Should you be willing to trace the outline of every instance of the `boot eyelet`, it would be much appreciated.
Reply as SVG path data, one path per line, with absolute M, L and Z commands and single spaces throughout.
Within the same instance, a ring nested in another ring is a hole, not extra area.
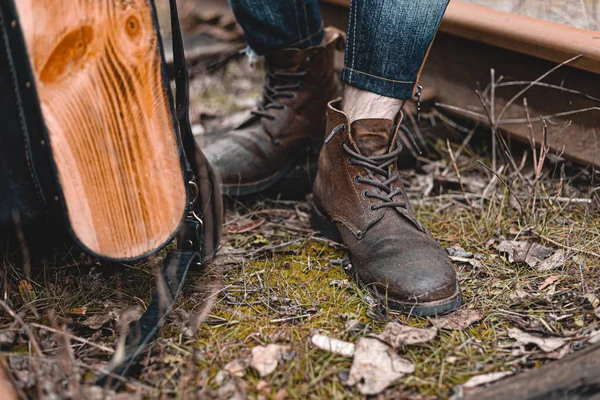
M 363 232 L 362 231 L 358 231 L 356 234 L 358 238 L 359 236 L 359 238 L 363 236 Z
M 375 210 L 373 205 L 370 205 L 369 207 L 369 211 L 372 212 L 376 211 Z
M 361 176 L 362 175 L 356 175 L 355 178 L 355 182 L 357 183 L 361 183 L 359 179 Z
M 366 190 L 362 192 L 363 199 L 364 198 L 368 198 L 368 191 Z
M 278 146 L 280 144 L 280 140 L 278 139 L 274 139 L 273 142 L 273 144 Z

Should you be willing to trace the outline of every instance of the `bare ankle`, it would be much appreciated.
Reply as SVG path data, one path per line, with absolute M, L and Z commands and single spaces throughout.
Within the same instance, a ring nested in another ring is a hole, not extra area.
M 344 112 L 348 117 L 350 123 L 356 120 L 368 118 L 382 118 L 394 120 L 396 116 L 404 104 L 405 100 L 387 97 L 348 85 L 345 85 L 343 93 L 342 108 Z

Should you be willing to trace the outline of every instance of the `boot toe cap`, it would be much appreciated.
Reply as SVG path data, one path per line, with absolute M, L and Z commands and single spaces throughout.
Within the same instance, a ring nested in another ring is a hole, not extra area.
M 396 264 L 387 264 L 387 268 L 378 268 L 375 273 L 363 274 L 358 271 L 359 279 L 366 285 L 392 301 L 417 304 L 440 301 L 451 297 L 456 294 L 458 287 L 457 280 L 452 266 L 440 268 L 432 268 L 431 264 L 427 267 L 422 264 L 413 264 L 408 267 L 405 263 L 400 266 Z
M 457 295 L 458 289 L 458 284 L 455 270 L 453 265 L 446 254 L 433 239 L 424 238 L 423 242 L 408 246 L 399 246 L 397 241 L 386 243 L 380 243 L 376 246 L 368 246 L 372 249 L 366 257 L 354 257 L 356 272 L 361 283 L 389 300 L 401 303 L 416 304 L 439 302 Z

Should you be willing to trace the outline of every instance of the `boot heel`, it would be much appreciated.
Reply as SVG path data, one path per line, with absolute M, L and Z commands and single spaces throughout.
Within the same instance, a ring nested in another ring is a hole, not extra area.
M 314 204 L 311 205 L 312 211 L 311 220 L 311 224 L 314 229 L 320 232 L 322 236 L 328 239 L 338 243 L 342 243 L 342 238 L 340 233 L 335 223 L 333 222 L 319 210 Z

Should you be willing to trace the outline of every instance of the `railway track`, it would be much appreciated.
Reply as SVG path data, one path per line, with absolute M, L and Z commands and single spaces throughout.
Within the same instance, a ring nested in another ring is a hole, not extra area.
M 511 138 L 528 144 L 532 132 L 538 147 L 543 143 L 543 132 L 540 116 L 547 122 L 547 143 L 551 151 L 573 161 L 586 165 L 600 166 L 600 33 L 556 23 L 495 10 L 459 1 L 452 0 L 444 17 L 421 78 L 421 85 L 434 90 L 439 110 L 446 114 L 476 120 L 486 125 L 497 124 L 499 130 Z M 322 0 L 322 10 L 325 23 L 347 28 L 349 0 Z M 576 57 L 578 58 L 558 68 L 511 102 L 514 96 L 559 64 Z M 485 93 L 490 117 L 485 110 L 477 91 Z M 528 126 L 523 98 L 527 98 L 527 106 L 532 122 L 532 130 Z M 497 82 L 494 86 L 494 99 L 492 103 L 490 82 L 493 78 Z M 493 120 L 510 101 L 500 121 Z M 493 111 L 489 103 L 495 104 Z

